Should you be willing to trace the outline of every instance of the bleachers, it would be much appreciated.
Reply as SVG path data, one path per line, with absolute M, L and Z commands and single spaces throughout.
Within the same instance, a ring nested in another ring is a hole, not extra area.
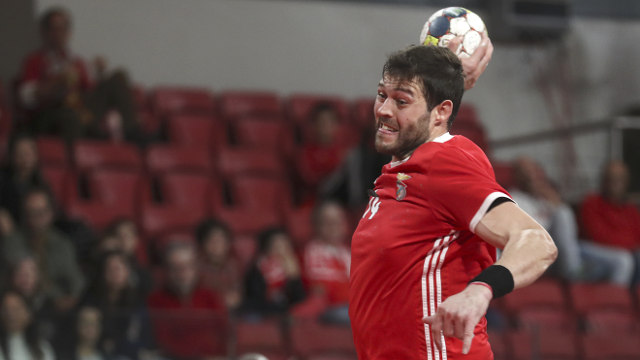
M 296 148 L 296 129 L 304 142 L 308 124 L 304 123 L 315 103 L 326 102 L 335 105 L 343 124 L 343 136 L 347 138 L 366 126 L 371 126 L 373 100 L 361 99 L 351 102 L 332 96 L 296 95 L 283 99 L 271 93 L 227 92 L 216 98 L 209 90 L 164 87 L 151 90 L 147 99 L 143 88 L 134 89 L 139 111 L 152 118 L 165 134 L 166 142 L 151 145 L 143 150 L 128 144 L 81 140 L 67 148 L 62 141 L 52 138 L 38 138 L 37 143 L 43 171 L 59 203 L 68 214 L 84 220 L 100 231 L 116 218 L 125 216 L 135 219 L 147 240 L 154 240 L 156 249 L 182 235 L 186 240 L 196 224 L 205 217 L 212 216 L 228 222 L 235 236 L 232 247 L 245 268 L 256 252 L 254 235 L 269 226 L 285 226 L 291 234 L 297 249 L 301 249 L 311 236 L 311 207 L 296 203 L 291 191 L 290 167 L 288 155 Z M 602 284 L 567 284 L 545 279 L 506 296 L 497 307 L 508 319 L 507 329 L 490 333 L 497 359 L 640 359 L 636 340 L 640 337 L 640 287 L 635 294 L 624 289 Z M 279 322 L 241 323 L 234 326 L 234 354 L 252 351 L 264 352 L 274 359 L 285 359 L 293 354 L 306 359 L 356 359 L 349 330 L 322 325 L 298 319 L 288 327 Z M 466 134 L 484 148 L 488 149 L 487 135 L 473 108 L 464 107 L 453 133 Z M 495 172 L 499 182 L 506 187 L 512 182 L 509 163 L 496 163 Z M 621 346 L 610 346 L 614 340 Z

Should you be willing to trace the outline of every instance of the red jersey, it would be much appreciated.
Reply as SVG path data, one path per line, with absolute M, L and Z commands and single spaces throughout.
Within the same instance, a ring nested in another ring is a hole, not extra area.
M 423 323 L 422 317 L 434 315 L 441 301 L 463 290 L 471 279 L 496 261 L 496 249 L 474 234 L 475 227 L 495 200 L 509 195 L 496 181 L 491 165 L 482 150 L 464 136 L 452 136 L 447 133 L 432 141 L 419 146 L 408 159 L 385 165 L 375 184 L 374 194 L 353 236 L 349 312 L 358 356 L 360 360 L 407 359 L 443 360 L 447 359 L 484 360 L 493 358 L 486 331 L 486 319 L 482 319 L 475 329 L 475 334 L 469 355 L 461 356 L 462 340 L 442 337 L 445 350 L 439 352 L 432 338 L 429 325 Z
M 616 204 L 608 201 L 600 195 L 594 194 L 586 198 L 581 207 L 581 215 L 583 224 L 587 234 L 594 242 L 604 245 L 617 247 L 633 251 L 640 248 L 640 213 L 634 205 L 630 204 Z
M 311 286 L 318 285 L 324 287 L 327 293 L 327 298 L 330 304 L 334 305 L 347 303 L 349 296 L 349 283 L 350 253 L 348 247 L 344 245 L 337 245 L 329 244 L 319 241 L 312 241 L 306 246 L 304 257 L 305 275 Z

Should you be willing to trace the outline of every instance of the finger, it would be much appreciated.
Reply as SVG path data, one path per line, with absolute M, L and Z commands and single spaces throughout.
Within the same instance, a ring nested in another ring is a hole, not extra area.
M 465 355 L 469 353 L 474 335 L 474 332 L 475 324 L 472 320 L 468 320 L 465 324 L 464 331 L 463 344 L 462 351 Z
M 458 321 L 454 323 L 454 336 L 459 339 L 463 339 L 464 337 L 464 322 L 462 321 Z
M 426 316 L 424 317 L 423 317 L 422 321 L 427 324 L 432 325 L 435 320 L 435 316 Z
M 448 42 L 447 46 L 452 52 L 457 53 L 458 50 L 462 42 L 462 39 L 464 39 L 460 36 L 456 36 L 458 37 L 455 37 Z
M 454 336 L 454 318 L 450 315 L 446 315 L 443 324 L 443 334 L 444 336 L 449 337 Z
M 491 41 L 487 39 L 487 43 L 486 44 L 483 48 L 484 48 L 484 55 L 482 56 L 473 72 L 474 77 L 479 77 L 484 71 L 488 65 L 492 57 L 493 49 L 493 45 L 489 42 Z M 472 55 L 475 56 L 476 52 Z
M 433 319 L 430 324 L 430 328 L 432 337 L 437 348 L 440 350 L 442 349 L 441 338 L 441 334 L 443 322 L 443 317 L 441 312 L 439 312 L 434 316 L 429 317 Z
M 439 351 L 442 351 L 442 344 L 441 337 L 442 333 L 441 330 L 437 330 L 437 332 L 432 326 L 432 331 L 431 331 L 434 342 L 436 346 Z

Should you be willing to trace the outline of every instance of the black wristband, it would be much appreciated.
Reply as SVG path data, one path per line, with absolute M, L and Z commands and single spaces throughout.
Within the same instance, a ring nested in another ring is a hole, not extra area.
M 498 298 L 511 292 L 514 288 L 514 283 L 513 276 L 509 270 L 505 267 L 500 265 L 491 265 L 474 278 L 468 283 L 479 282 L 487 284 L 493 289 L 493 299 Z

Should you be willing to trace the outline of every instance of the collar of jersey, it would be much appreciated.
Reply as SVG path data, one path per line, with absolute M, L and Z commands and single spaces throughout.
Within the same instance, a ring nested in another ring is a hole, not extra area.
M 431 142 L 442 143 L 444 143 L 452 139 L 454 137 L 448 132 L 447 132 L 432 140 Z M 389 165 L 392 168 L 406 162 L 410 159 L 411 155 L 408 155 L 407 157 L 401 160 L 390 162 Z

